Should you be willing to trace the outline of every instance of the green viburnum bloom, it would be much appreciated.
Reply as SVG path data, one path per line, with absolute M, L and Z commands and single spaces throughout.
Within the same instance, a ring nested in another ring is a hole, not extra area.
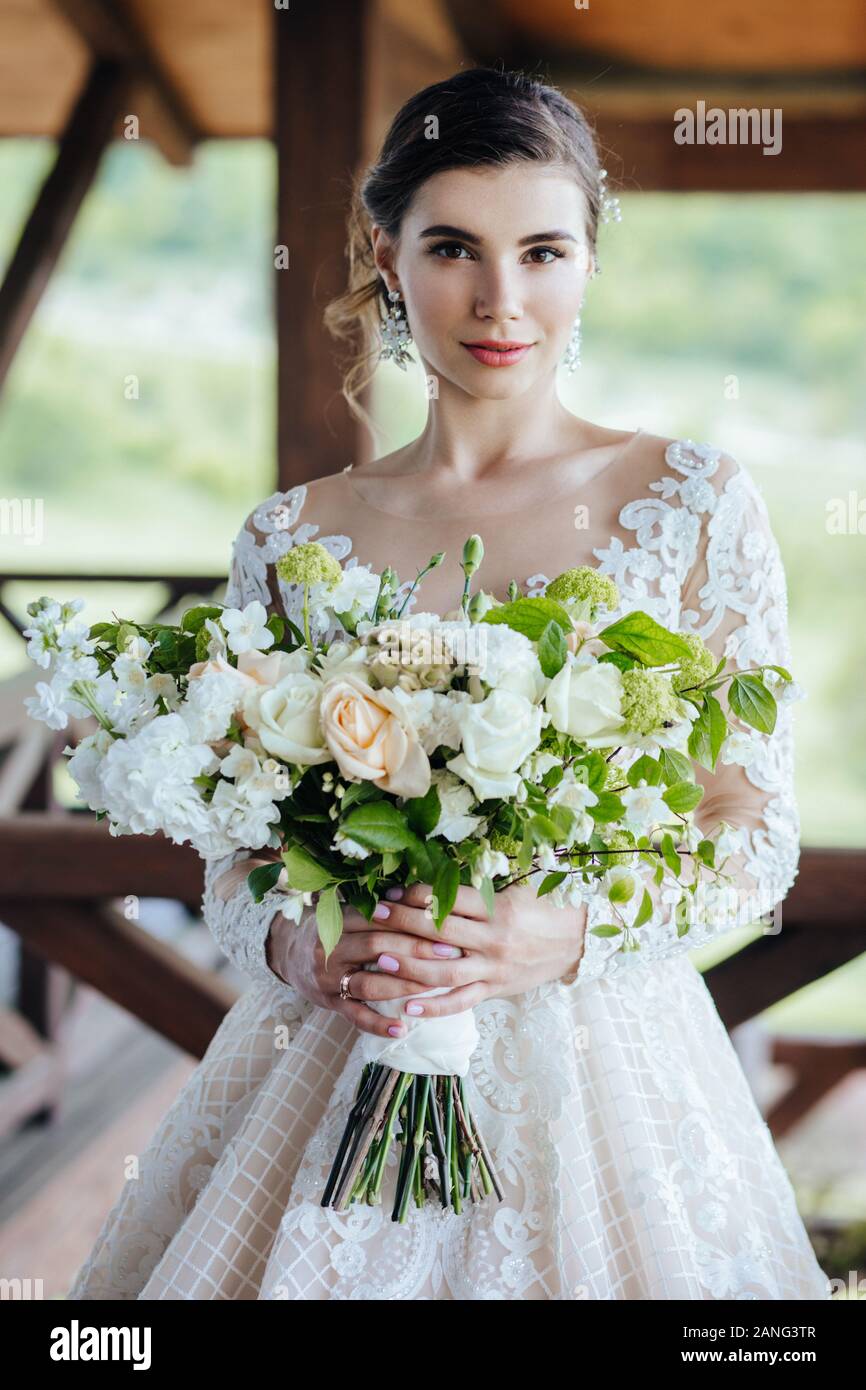
M 622 694 L 621 709 L 626 728 L 643 736 L 657 732 L 664 724 L 675 722 L 682 717 L 676 696 L 669 681 L 663 676 L 641 668 L 636 667 L 622 673 Z
M 331 587 L 339 583 L 342 577 L 342 568 L 338 560 L 319 543 L 311 541 L 293 547 L 276 561 L 276 569 L 279 576 L 289 583 L 302 584 L 323 583 Z
M 582 602 L 589 601 L 593 609 L 602 606 L 611 610 L 616 608 L 620 600 L 619 592 L 616 583 L 610 576 L 604 575 L 589 566 L 581 566 L 564 572 L 552 581 L 545 590 L 545 596 L 559 602 L 564 602 L 572 600 Z
M 672 677 L 673 688 L 678 692 L 700 684 L 712 674 L 717 664 L 716 658 L 698 634 L 680 634 L 688 645 L 692 654 L 690 658 L 682 658 L 679 663 L 679 672 Z
M 208 647 L 212 635 L 203 624 L 197 632 L 195 636 L 195 653 L 196 661 L 205 661 L 209 660 Z
M 500 831 L 494 830 L 489 834 L 489 841 L 492 850 L 502 852 L 510 859 L 515 859 L 520 851 L 521 843 L 517 838 L 507 835 Z
M 609 868 L 615 865 L 629 865 L 634 863 L 636 856 L 632 853 L 621 853 L 615 851 L 623 851 L 629 848 L 634 848 L 634 836 L 626 830 L 612 831 L 605 839 L 605 848 L 614 853 L 605 853 L 600 856 L 602 863 Z

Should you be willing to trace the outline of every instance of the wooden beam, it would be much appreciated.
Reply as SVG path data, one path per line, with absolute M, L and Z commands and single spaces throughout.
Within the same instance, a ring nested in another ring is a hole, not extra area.
M 123 898 L 128 895 L 172 897 L 195 907 L 201 903 L 204 861 L 190 845 L 175 845 L 162 835 L 112 836 L 105 821 L 97 822 L 91 812 L 59 813 L 24 812 L 12 817 L 0 818 L 0 881 L 4 898 L 37 899 Z
M 194 147 L 204 134 L 179 91 L 166 72 L 148 38 L 124 0 L 53 0 L 54 4 L 97 58 L 113 60 L 129 68 L 138 83 L 147 109 L 141 122 L 141 133 L 153 140 L 171 164 L 182 166 L 191 164 Z
M 64 969 L 93 987 L 193 1056 L 201 1058 L 228 1009 L 237 1000 L 237 992 L 211 972 L 203 970 L 123 916 L 95 902 L 33 901 L 3 897 L 0 901 L 0 919 L 19 934 L 30 950 Z
M 330 0 L 326 24 L 316 6 L 275 7 L 273 17 L 274 133 L 277 155 L 277 203 L 276 246 L 286 248 L 288 268 L 276 268 L 277 390 L 277 486 L 281 491 L 317 477 L 339 471 L 357 458 L 358 430 L 341 395 L 334 343 L 322 324 L 323 305 L 347 285 L 346 222 L 352 180 L 363 157 L 365 122 L 364 76 L 369 58 L 368 32 L 372 19 L 372 0 Z
M 606 112 L 599 115 L 594 124 L 612 184 L 627 191 L 763 193 L 858 192 L 866 190 L 866 115 L 830 117 L 786 114 L 783 109 L 781 150 L 776 155 L 764 155 L 760 144 L 675 144 L 673 108 L 668 118 L 618 118 Z M 749 110 L 752 104 L 742 100 L 736 104 Z
M 118 63 L 102 62 L 95 64 L 60 140 L 57 158 L 40 191 L 12 257 L 0 289 L 0 390 L 22 339 L 64 245 L 80 205 L 92 183 L 128 87 L 128 73 Z

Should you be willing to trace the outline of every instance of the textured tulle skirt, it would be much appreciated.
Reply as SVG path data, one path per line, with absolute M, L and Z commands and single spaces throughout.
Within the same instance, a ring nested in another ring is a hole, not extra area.
M 635 1300 L 828 1299 L 830 1287 L 808 1240 L 792 1188 L 704 980 L 687 956 L 678 956 L 575 987 L 552 984 L 476 1007 L 480 1038 L 466 1082 L 470 1104 L 491 1152 L 504 1194 L 454 1212 L 433 1204 L 411 1208 L 405 1225 L 390 1219 L 398 1157 L 392 1150 L 379 1206 L 354 1204 L 344 1211 L 321 1207 L 322 1194 L 359 1079 L 361 1034 L 342 1016 L 319 1008 L 279 984 L 252 987 L 232 1007 L 142 1156 L 138 1178 L 127 1181 L 69 1292 L 69 1299 L 270 1300 Z

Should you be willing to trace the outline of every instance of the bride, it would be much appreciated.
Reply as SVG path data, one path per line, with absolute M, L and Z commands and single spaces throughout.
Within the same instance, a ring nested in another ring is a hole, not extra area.
M 585 907 L 555 908 L 514 886 L 499 894 L 492 923 L 474 889 L 464 887 L 440 935 L 425 912 L 423 884 L 380 906 L 373 923 L 347 909 L 344 933 L 326 968 L 311 912 L 296 926 L 279 912 L 279 888 L 254 905 L 244 879 L 261 858 L 241 853 L 206 863 L 205 918 L 224 951 L 251 979 L 141 1157 L 139 1179 L 127 1182 L 69 1293 L 69 1299 L 780 1300 L 829 1298 L 785 1172 L 708 989 L 688 953 L 735 923 L 709 919 L 678 937 L 670 903 L 657 896 L 636 952 L 586 930 Z M 539 594 L 560 571 L 588 562 L 616 579 L 624 612 L 640 607 L 669 627 L 698 632 L 730 669 L 789 661 L 785 577 L 763 500 L 747 470 L 724 451 L 688 440 L 603 428 L 567 412 L 556 395 L 557 364 L 578 359 L 580 305 L 596 264 L 596 227 L 610 207 L 588 121 L 560 91 L 508 70 L 472 69 L 416 93 L 396 115 L 378 159 L 359 183 L 349 221 L 350 287 L 326 313 L 330 330 L 354 346 L 343 390 L 352 407 L 381 350 L 401 363 L 412 349 L 426 376 L 430 412 L 421 436 L 385 457 L 271 496 L 249 515 L 235 542 L 226 602 L 298 616 L 298 593 L 275 572 L 275 561 L 294 545 L 316 538 L 348 569 L 393 565 L 407 588 L 435 551 L 447 552 L 408 607 L 443 614 L 459 604 L 462 542 L 474 531 L 485 541 L 484 588 L 506 601 L 512 579 L 523 594 Z M 363 1033 L 404 1037 L 418 1016 L 434 1018 L 473 1008 L 480 1036 L 467 1079 L 472 1110 L 496 1162 L 505 1200 L 468 1204 L 460 1214 L 430 1204 L 393 1223 L 387 1175 L 381 1206 L 322 1207 L 321 1197 L 358 1080 Z M 732 735 L 706 786 L 697 821 L 727 821 L 744 923 L 781 901 L 797 875 L 799 822 L 794 798 L 791 706 L 782 703 L 775 735 Z M 374 1004 L 406 1000 L 387 1017 Z

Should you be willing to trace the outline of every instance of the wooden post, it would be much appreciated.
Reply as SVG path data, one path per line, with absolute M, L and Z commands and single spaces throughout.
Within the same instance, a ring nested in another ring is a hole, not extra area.
M 345 256 L 346 220 L 352 182 L 364 156 L 365 116 L 364 88 L 372 5 L 369 0 L 329 0 L 328 6 L 274 6 L 274 137 L 277 154 L 276 286 L 277 374 L 276 384 L 278 487 L 281 492 L 302 482 L 341 470 L 356 459 L 359 432 L 342 396 L 334 343 L 321 321 L 325 304 L 345 286 L 348 266 Z M 280 252 L 289 262 L 281 268 Z
M 92 183 L 101 158 L 110 139 L 128 83 L 128 71 L 121 65 L 107 60 L 95 64 L 60 141 L 58 155 L 31 212 L 0 289 L 0 390 L 28 325 L 61 252 L 80 205 Z

